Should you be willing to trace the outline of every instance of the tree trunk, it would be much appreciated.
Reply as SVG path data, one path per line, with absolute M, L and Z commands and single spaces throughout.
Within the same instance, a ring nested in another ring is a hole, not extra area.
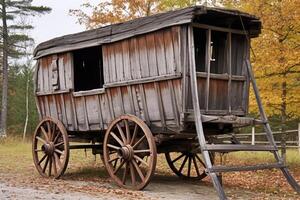
M 27 72 L 26 88 L 26 117 L 24 126 L 23 135 L 23 142 L 25 141 L 27 129 L 29 114 L 29 84 L 30 78 L 29 80 L 29 75 Z
M 286 110 L 286 104 L 287 90 L 286 75 L 284 75 L 284 79 L 281 86 L 282 91 L 281 98 L 281 128 L 282 134 L 281 138 L 282 156 L 285 163 L 286 161 L 286 121 L 287 117 Z
M 2 136 L 6 137 L 7 125 L 7 115 L 8 95 L 8 34 L 7 25 L 6 12 L 6 8 L 5 1 L 1 1 L 2 11 L 2 27 L 3 48 L 2 50 L 3 54 L 3 58 L 2 68 L 3 66 L 2 75 L 2 105 L 1 110 L 0 129 L 0 137 Z

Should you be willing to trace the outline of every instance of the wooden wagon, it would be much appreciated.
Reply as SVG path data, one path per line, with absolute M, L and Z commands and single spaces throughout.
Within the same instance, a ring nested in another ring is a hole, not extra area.
M 70 149 L 78 149 L 91 148 L 94 154 L 101 154 L 108 173 L 117 184 L 125 188 L 142 189 L 147 185 L 154 172 L 158 153 L 164 153 L 171 169 L 180 177 L 202 180 L 208 173 L 211 177 L 220 199 L 227 198 L 216 175 L 221 172 L 280 168 L 291 185 L 299 193 L 299 186 L 289 173 L 279 154 L 265 113 L 263 109 L 249 60 L 250 38 L 258 37 L 262 23 L 254 16 L 234 10 L 197 6 L 155 15 L 53 39 L 38 45 L 34 53 L 37 63 L 35 78 L 35 91 L 40 120 L 33 137 L 33 157 L 36 168 L 42 176 L 59 178 L 66 171 Z M 214 152 L 230 152 L 233 151 L 271 151 L 276 159 L 276 163 L 251 166 L 217 166 L 213 164 Z M 232 144 L 219 143 L 215 136 L 221 134 L 232 134 L 236 127 L 261 124 L 265 127 L 270 145 L 243 145 L 233 139 Z M 261 115 L 260 119 L 246 117 L 248 110 L 249 89 L 252 82 Z

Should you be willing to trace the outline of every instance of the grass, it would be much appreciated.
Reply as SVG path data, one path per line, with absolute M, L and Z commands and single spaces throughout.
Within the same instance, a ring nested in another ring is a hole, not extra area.
M 26 142 L 22 143 L 20 138 L 8 138 L 0 140 L 0 175 L 2 179 L 5 174 L 14 174 L 16 178 L 21 177 L 32 181 L 40 177 L 36 171 L 32 160 L 31 149 L 31 142 Z M 223 178 L 225 187 L 239 188 L 265 192 L 270 193 L 275 193 L 292 194 L 293 192 L 282 175 L 278 170 L 263 170 L 265 171 L 249 172 L 240 172 L 224 174 Z M 110 179 L 104 167 L 99 155 L 93 156 L 90 150 L 72 150 L 70 154 L 70 160 L 66 173 L 63 177 L 63 180 L 76 180 L 93 181 L 103 183 L 110 182 Z M 271 153 L 255 152 L 234 152 L 236 153 L 225 154 L 222 158 L 226 165 L 239 165 L 265 163 L 275 161 Z M 290 168 L 291 172 L 295 176 L 297 180 L 300 180 L 300 155 L 297 149 L 289 149 L 287 152 L 287 164 Z M 156 173 L 162 175 L 170 175 L 174 173 L 169 168 L 167 163 L 163 155 L 159 155 L 156 169 Z M 217 162 L 220 162 L 220 156 L 216 156 Z

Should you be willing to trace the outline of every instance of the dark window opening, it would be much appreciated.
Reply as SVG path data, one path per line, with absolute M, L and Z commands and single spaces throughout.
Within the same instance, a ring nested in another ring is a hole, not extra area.
M 102 52 L 101 46 L 96 46 L 98 47 L 92 47 L 74 51 L 73 53 L 74 67 L 74 90 L 77 91 L 82 91 L 95 89 L 102 88 L 104 83 L 103 75 L 103 71 Z
M 211 73 L 220 74 L 227 73 L 227 61 L 226 57 L 227 53 L 227 33 L 223 32 L 213 31 L 211 31 L 211 54 L 210 71 Z
M 196 71 L 199 72 L 205 72 L 205 67 L 206 49 L 206 30 L 197 28 L 194 28 L 194 39 L 195 53 Z

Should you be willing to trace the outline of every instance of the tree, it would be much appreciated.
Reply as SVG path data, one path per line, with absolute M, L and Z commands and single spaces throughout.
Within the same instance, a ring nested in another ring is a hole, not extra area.
M 86 3 L 81 5 L 81 9 L 74 9 L 70 10 L 70 14 L 77 17 L 79 23 L 85 25 L 87 29 L 97 28 L 101 26 L 106 25 L 122 22 L 134 19 L 140 17 L 148 16 L 159 12 L 182 8 L 198 4 L 212 2 L 209 4 L 214 4 L 214 1 L 185 0 L 123 0 L 106 0 L 95 6 L 90 3 Z M 91 14 L 87 14 L 87 13 L 83 11 L 87 9 L 93 10 Z
M 300 21 L 300 5 L 298 0 L 224 0 L 223 3 L 228 6 L 240 9 L 254 14 L 260 17 L 263 23 L 263 27 L 261 36 L 253 40 L 252 45 L 255 53 L 252 57 L 254 70 L 258 83 L 263 101 L 266 104 L 267 112 L 272 115 L 279 115 L 281 119 L 281 127 L 284 131 L 287 120 L 289 120 L 300 117 L 300 111 L 299 107 L 300 103 Z M 252 94 L 250 104 L 252 111 L 258 111 L 254 109 L 255 101 L 253 95 Z
M 2 64 L 2 101 L 0 125 L 0 136 L 6 136 L 7 123 L 8 93 L 8 62 L 9 58 L 19 57 L 25 54 L 27 52 L 22 51 L 22 47 L 19 46 L 20 42 L 33 39 L 23 34 L 18 34 L 17 30 L 31 29 L 34 28 L 30 25 L 19 25 L 16 23 L 16 19 L 21 16 L 33 16 L 42 14 L 50 12 L 51 8 L 46 7 L 42 6 L 33 6 L 32 3 L 33 0 L 0 0 L 0 16 L 2 19 L 1 36 Z

